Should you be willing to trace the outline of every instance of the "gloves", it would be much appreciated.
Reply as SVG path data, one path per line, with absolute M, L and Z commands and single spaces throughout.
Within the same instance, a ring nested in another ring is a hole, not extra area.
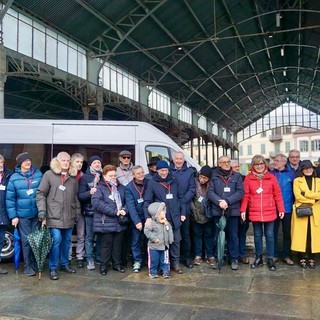
M 42 211 L 41 210 L 38 214 L 38 219 L 42 222 L 45 220 L 46 212 Z

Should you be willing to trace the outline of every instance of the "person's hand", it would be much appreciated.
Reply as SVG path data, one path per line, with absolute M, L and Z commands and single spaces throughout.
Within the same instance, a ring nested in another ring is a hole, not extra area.
M 157 239 L 153 242 L 155 243 L 159 243 L 160 241 L 161 240 Z
M 19 218 L 16 218 L 12 219 L 12 225 L 16 228 L 19 222 Z
M 283 212 L 279 212 L 279 218 L 282 219 L 284 218 L 285 213 Z
M 246 220 L 246 212 L 241 212 L 241 220 L 244 221 Z
M 219 200 L 219 207 L 224 210 L 226 210 L 228 207 L 228 205 L 226 201 L 224 200 Z
M 45 229 L 44 228 L 46 225 L 46 219 L 43 219 L 41 222 L 41 229 Z
M 186 219 L 186 216 L 184 215 L 181 216 L 181 220 L 183 223 Z
M 46 212 L 42 211 L 39 211 L 38 216 L 39 221 L 43 222 L 41 221 L 45 220 Z
M 134 226 L 136 226 L 136 230 L 137 228 L 140 232 L 142 230 L 142 226 L 143 227 L 141 222 L 139 223 L 138 223 Z
M 90 195 L 93 195 L 97 190 L 98 189 L 94 187 L 90 189 Z
M 126 213 L 124 209 L 120 209 L 122 210 L 119 210 L 119 215 L 123 215 L 122 216 L 126 215 Z
M 147 227 L 150 227 L 152 224 L 152 219 L 150 218 L 148 218 L 145 223 L 146 228 Z

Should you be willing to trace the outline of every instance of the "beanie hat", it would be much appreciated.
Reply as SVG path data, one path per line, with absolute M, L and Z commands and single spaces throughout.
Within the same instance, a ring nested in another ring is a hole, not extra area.
M 211 170 L 210 166 L 206 165 L 204 166 L 200 169 L 199 174 L 209 178 L 210 179 L 211 179 L 212 173 L 212 168 Z
M 90 167 L 92 163 L 97 160 L 101 162 L 102 162 L 100 157 L 96 155 L 95 155 L 91 157 L 90 158 L 88 162 L 88 164 Z
M 29 152 L 24 152 L 19 154 L 18 154 L 16 158 L 17 164 L 19 167 L 25 160 L 29 160 L 27 159 L 31 160 L 31 158 L 29 154 L 27 153 Z
M 153 218 L 157 218 L 157 216 L 165 207 L 165 203 L 163 202 L 154 202 L 148 206 L 148 212 L 151 216 Z
M 157 163 L 156 170 L 165 169 L 169 169 L 169 167 L 168 163 L 164 160 L 161 160 Z

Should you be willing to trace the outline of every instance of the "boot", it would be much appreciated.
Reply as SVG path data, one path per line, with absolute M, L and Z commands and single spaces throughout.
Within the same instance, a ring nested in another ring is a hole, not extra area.
M 269 258 L 267 262 L 268 268 L 270 271 L 275 271 L 276 269 L 275 263 L 274 262 L 272 258 L 270 260 Z
M 251 264 L 251 268 L 257 268 L 263 265 L 263 262 L 262 255 L 257 256 L 259 255 L 257 255 L 254 262 Z

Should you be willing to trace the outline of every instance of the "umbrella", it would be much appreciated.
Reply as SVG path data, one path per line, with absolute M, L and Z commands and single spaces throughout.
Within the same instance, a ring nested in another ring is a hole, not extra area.
M 20 235 L 18 230 L 17 227 L 15 227 L 13 236 L 14 244 L 14 264 L 16 272 L 17 275 L 18 273 L 18 272 L 20 261 L 20 253 L 21 249 L 20 242 Z
M 225 238 L 225 232 L 224 230 L 226 226 L 227 220 L 225 214 L 225 210 L 222 210 L 222 214 L 219 220 L 216 224 L 219 229 L 219 231 L 217 239 L 217 255 L 219 274 L 221 271 L 221 270 L 223 263 L 224 258 Z
M 45 260 L 51 248 L 52 242 L 52 237 L 49 230 L 47 228 L 43 227 L 35 231 L 27 236 L 30 245 L 35 257 L 37 263 L 39 274 L 39 280 L 41 280 L 41 275 L 43 268 Z

